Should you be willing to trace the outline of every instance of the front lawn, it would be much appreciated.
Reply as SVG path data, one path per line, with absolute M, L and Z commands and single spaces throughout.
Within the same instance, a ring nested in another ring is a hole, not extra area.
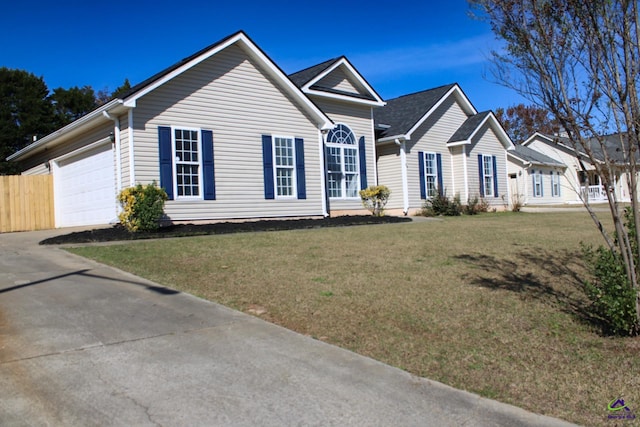
M 607 338 L 589 320 L 580 286 L 586 274 L 580 253 L 579 242 L 600 244 L 600 237 L 586 214 L 564 212 L 539 214 L 507 213 L 448 218 L 438 221 L 209 236 L 139 242 L 119 245 L 79 247 L 69 250 L 177 289 L 253 314 L 280 325 L 435 380 L 533 411 L 581 424 L 609 426 L 607 403 L 621 397 L 640 418 L 640 341 L 636 338 Z

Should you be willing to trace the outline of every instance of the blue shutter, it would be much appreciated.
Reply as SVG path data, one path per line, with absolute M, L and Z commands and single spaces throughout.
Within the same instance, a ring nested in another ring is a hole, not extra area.
M 539 197 L 536 190 L 536 183 L 535 172 L 533 169 L 532 174 L 532 181 L 533 197 Z
M 302 138 L 295 138 L 296 165 L 296 171 L 297 193 L 298 199 L 306 199 L 306 186 L 305 175 L 304 152 L 304 142 Z
M 479 180 L 479 186 L 481 198 L 485 196 L 484 185 L 484 180 L 483 161 L 483 157 L 480 153 L 478 156 L 478 160 Z
M 443 177 L 442 174 L 442 157 L 440 153 L 436 153 L 437 178 L 438 187 L 438 191 L 440 196 L 444 195 Z
M 274 184 L 274 169 L 273 160 L 272 143 L 272 139 L 270 135 L 262 135 L 263 161 L 264 183 L 264 189 L 265 199 L 275 199 Z
M 160 185 L 166 192 L 170 201 L 174 199 L 173 189 L 174 187 L 173 178 L 173 163 L 171 131 L 171 127 L 158 127 L 159 141 L 159 158 L 160 180 Z
M 213 134 L 211 130 L 201 130 L 202 144 L 203 174 L 203 184 L 204 188 L 203 192 L 204 200 L 216 200 L 215 187 L 214 161 L 213 159 L 214 155 L 213 146 Z
M 425 175 L 424 152 L 419 151 L 418 153 L 419 161 L 419 173 L 420 191 L 420 195 L 421 199 L 426 199 L 426 190 Z
M 367 175 L 365 143 L 365 138 L 363 135 L 359 140 L 359 153 L 360 181 L 361 185 L 360 186 L 361 190 L 367 188 Z
M 543 176 L 543 172 L 541 171 L 539 171 L 540 177 L 540 185 L 541 183 L 540 193 L 541 197 L 544 197 L 544 184 L 543 186 L 544 181 Z
M 498 192 L 498 177 L 497 162 L 497 158 L 496 156 L 492 156 L 493 168 L 493 179 L 494 193 L 494 197 L 499 197 Z

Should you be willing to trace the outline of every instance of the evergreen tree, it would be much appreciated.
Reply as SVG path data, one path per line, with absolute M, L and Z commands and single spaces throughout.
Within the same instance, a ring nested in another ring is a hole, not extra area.
M 26 71 L 0 67 L 0 175 L 14 174 L 19 172 L 16 164 L 7 162 L 6 157 L 23 148 L 33 141 L 34 137 L 39 138 L 48 134 L 55 129 L 54 110 L 48 97 L 49 91 L 42 77 L 38 77 Z

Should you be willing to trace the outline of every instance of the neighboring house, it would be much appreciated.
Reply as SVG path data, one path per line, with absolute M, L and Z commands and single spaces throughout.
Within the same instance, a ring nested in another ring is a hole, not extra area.
M 495 208 L 502 208 L 510 202 L 507 181 L 507 150 L 513 149 L 513 144 L 491 111 L 477 112 L 457 83 L 436 88 L 388 100 L 386 107 L 374 111 L 377 132 L 377 163 L 379 184 L 388 186 L 392 192 L 387 206 L 387 210 L 412 214 L 421 209 L 425 201 L 439 193 L 451 198 L 458 196 L 463 204 L 476 198 L 482 198 Z
M 523 145 L 516 144 L 513 150 L 507 152 L 508 159 L 509 189 L 512 204 L 526 205 L 537 204 L 555 204 L 564 202 L 564 194 L 567 190 L 568 184 L 565 175 L 566 165 L 562 163 Z
M 522 144 L 529 148 L 566 166 L 561 181 L 561 194 L 557 203 L 582 203 L 580 196 L 588 197 L 590 202 L 606 202 L 607 198 L 606 191 L 598 174 L 585 153 L 574 150 L 568 138 L 560 136 L 553 136 L 535 133 Z M 614 190 L 618 200 L 625 202 L 630 201 L 629 187 L 622 166 L 616 173 Z M 619 135 L 608 135 L 605 144 L 605 149 L 608 155 L 613 161 L 621 164 L 623 160 L 620 150 Z M 604 155 L 599 145 L 595 142 L 592 147 L 596 161 L 604 161 Z M 530 199 L 532 204 L 539 203 L 534 199 Z
M 85 116 L 13 154 L 8 160 L 20 162 L 24 174 L 53 174 L 56 227 L 116 223 L 119 210 L 115 197 L 125 187 L 156 182 L 167 191 L 169 198 L 164 207 L 169 221 L 185 221 L 340 215 L 347 213 L 365 213 L 358 192 L 370 185 L 381 184 L 389 186 L 393 192 L 388 208 L 407 214 L 421 208 L 425 200 L 441 190 L 451 197 L 459 195 L 463 203 L 481 196 L 493 206 L 503 206 L 508 198 L 506 153 L 513 145 L 491 112 L 478 113 L 456 83 L 385 102 L 345 57 L 335 58 L 287 76 L 244 32 L 238 32 L 196 53 L 153 76 Z

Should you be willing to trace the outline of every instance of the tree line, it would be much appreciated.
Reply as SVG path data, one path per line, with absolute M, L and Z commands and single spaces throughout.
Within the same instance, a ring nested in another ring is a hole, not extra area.
M 6 157 L 25 147 L 32 142 L 74 121 L 117 96 L 127 92 L 131 87 L 128 79 L 111 93 L 108 89 L 96 91 L 90 86 L 79 87 L 75 86 L 67 89 L 60 87 L 50 91 L 43 78 L 24 70 L 0 67 L 0 175 L 19 174 L 18 165 L 12 162 L 7 162 Z

